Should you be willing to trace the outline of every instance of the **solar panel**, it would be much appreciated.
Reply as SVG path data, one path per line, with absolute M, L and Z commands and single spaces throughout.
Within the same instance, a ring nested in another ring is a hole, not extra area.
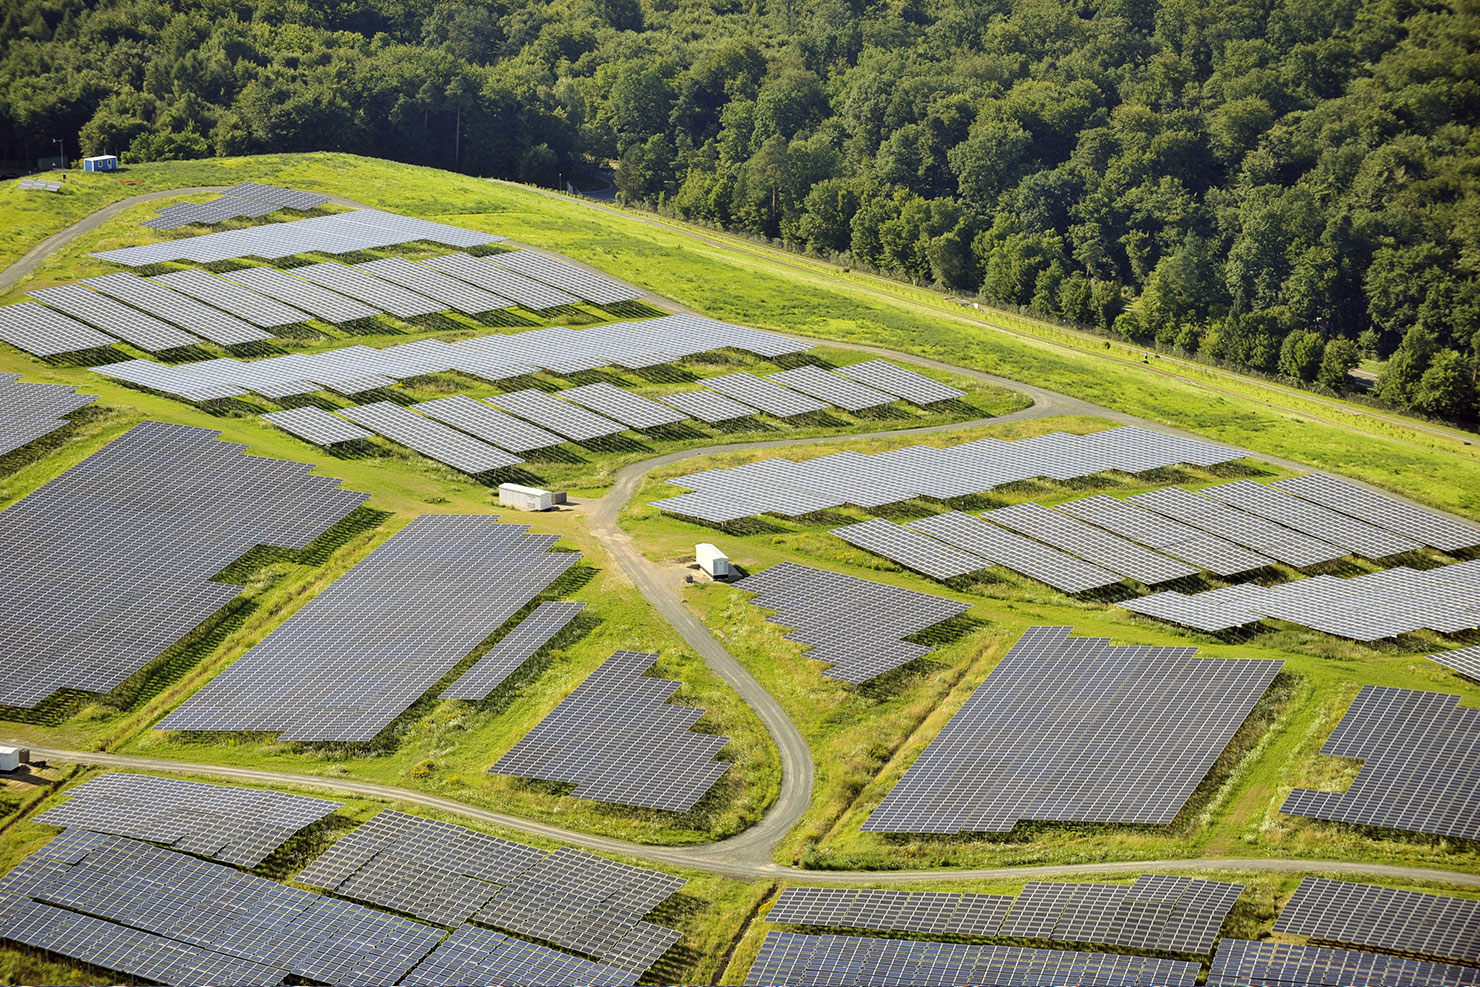
M 343 803 L 265 790 L 203 783 L 122 772 L 109 772 L 66 791 L 67 800 L 36 817 L 35 822 L 62 828 L 73 827 L 143 840 L 247 868 L 256 867 L 297 832 L 340 809 Z
M 783 563 L 737 582 L 737 588 L 759 594 L 751 604 L 778 612 L 767 621 L 795 628 L 785 637 L 811 646 L 809 657 L 832 664 L 825 676 L 858 684 L 930 653 L 931 647 L 903 640 L 943 621 L 961 615 L 971 608 L 968 604 L 793 563 Z
M 689 417 L 709 423 L 720 423 L 753 416 L 756 410 L 717 393 L 702 391 L 681 392 L 658 396 L 657 400 L 674 408 Z
M 990 524 L 976 517 L 960 512 L 952 512 L 932 516 L 908 523 L 910 528 L 987 559 L 992 563 L 1015 571 L 1067 593 L 1074 594 L 1114 585 L 1123 579 L 1118 574 Z
M 103 365 L 93 368 L 96 373 L 174 396 L 191 402 L 202 403 L 246 395 L 247 391 L 238 387 L 219 384 L 190 375 L 170 365 L 141 359 L 136 359 Z
M 1295 788 L 1281 809 L 1282 813 L 1340 822 L 1480 840 L 1480 709 L 1459 706 L 1460 695 L 1365 685 L 1320 751 L 1327 756 L 1359 759 L 1364 762 L 1356 779 L 1346 791 L 1337 793 Z
M 1325 474 L 1310 474 L 1277 481 L 1272 485 L 1288 493 L 1409 537 L 1446 552 L 1460 551 L 1480 545 L 1480 530 L 1452 515 L 1411 505 Z
M 228 565 L 260 544 L 302 549 L 365 501 L 367 495 L 339 489 L 340 480 L 309 475 L 312 465 L 244 455 L 247 446 L 216 441 L 219 431 L 147 421 L 0 513 L 0 570 L 7 591 L 0 595 L 0 628 L 13 651 L 0 687 L 0 704 L 32 707 L 60 688 L 101 693 L 114 689 L 239 594 L 241 587 L 212 580 Z
M 1107 639 L 1070 637 L 1071 627 L 1034 627 L 1027 630 L 861 827 L 870 832 L 1008 832 L 1024 819 L 1164 825 L 1172 822 L 1282 666 L 1281 661 L 1198 658 L 1193 647 L 1114 646 Z
M 1273 487 L 1250 480 L 1239 480 L 1203 488 L 1200 493 L 1338 546 L 1365 558 L 1380 559 L 1423 549 L 1421 543 L 1291 495 Z
M 168 272 L 146 279 L 220 309 L 254 325 L 265 328 L 273 328 L 305 322 L 312 316 L 281 303 L 275 299 L 204 271 L 193 269 L 183 269 Z
M 245 966 L 249 982 L 280 983 L 291 976 L 321 983 L 394 983 L 432 950 L 443 933 L 412 921 L 294 888 L 220 864 L 128 839 L 73 829 L 64 832 L 0 879 L 0 902 L 11 895 L 98 920 L 92 928 L 105 937 L 125 928 L 149 935 L 122 934 L 133 949 L 102 965 L 110 967 L 167 958 L 177 970 L 201 949 L 227 974 L 225 980 L 203 979 L 200 970 L 177 981 L 184 984 L 233 982 L 236 969 Z M 83 930 L 72 927 L 62 945 L 83 947 Z M 261 968 L 272 968 L 276 980 L 261 978 Z M 2 934 L 14 939 L 18 931 L 7 923 Z M 161 938 L 177 945 L 172 949 L 157 941 Z M 105 956 L 103 947 L 89 951 Z M 48 908 L 42 918 L 56 914 Z
M 560 436 L 498 411 L 486 404 L 462 395 L 454 395 L 414 405 L 414 410 L 497 446 L 518 453 L 561 445 L 565 440 Z
M 1040 938 L 1068 942 L 1099 943 L 1166 952 L 1211 954 L 1220 928 L 1242 892 L 1244 885 L 1165 875 L 1142 874 L 1132 886 L 1029 881 L 994 935 L 1018 938 Z
M 446 307 L 468 314 L 479 314 L 513 307 L 515 302 L 462 281 L 431 268 L 411 262 L 401 257 L 387 257 L 354 265 L 358 269 L 376 277 L 412 290 L 427 297 L 435 299 Z
M 562 390 L 558 397 L 577 403 L 633 428 L 646 429 L 674 424 L 683 421 L 686 417 L 662 405 L 605 382 L 598 383 Z
M 835 368 L 836 373 L 921 406 L 965 397 L 965 392 L 941 383 L 924 375 L 881 359 L 876 359 Z
M 260 417 L 286 431 L 315 445 L 324 446 L 371 437 L 374 433 L 347 422 L 316 406 L 304 407 L 264 413 Z
M 1055 509 L 1157 550 L 1166 555 L 1199 567 L 1220 576 L 1236 576 L 1274 564 L 1273 560 L 1226 540 L 1107 495 L 1096 495 L 1059 504 Z
M 331 323 L 343 323 L 380 315 L 379 310 L 272 267 L 249 267 L 228 272 L 227 278 L 243 286 L 307 312 L 311 315 Z
M 1182 488 L 1167 487 L 1127 497 L 1129 502 L 1242 545 L 1291 566 L 1301 568 L 1336 560 L 1350 554 L 1347 550 Z
M 339 414 L 413 450 L 461 471 L 474 475 L 511 466 L 524 461 L 520 458 L 440 423 L 417 415 L 394 402 L 384 401 L 339 410 Z
M 1354 985 L 1392 987 L 1470 987 L 1480 983 L 1480 969 L 1438 964 L 1405 958 L 1322 947 L 1231 939 L 1223 939 L 1220 944 L 1206 983 L 1207 987 L 1350 987 Z
M 1173 560 L 1085 523 L 1032 502 L 1024 502 L 983 514 L 986 520 L 1011 529 L 1147 585 L 1151 585 L 1197 575 L 1198 569 Z
M 492 264 L 549 284 L 599 305 L 607 305 L 642 298 L 641 292 L 618 281 L 577 266 L 572 263 L 528 250 L 517 250 L 488 256 L 482 259 Z
M 980 571 L 993 565 L 990 560 L 939 541 L 914 530 L 880 518 L 834 529 L 830 533 L 857 547 L 889 559 L 901 565 L 935 579 L 944 580 Z
M 1004 946 L 773 932 L 767 934 L 744 982 L 750 987 L 783 984 L 793 987 L 916 987 L 923 984 L 955 985 L 968 984 L 1012 985 L 1016 987 L 1060 987 L 1067 984 L 1124 987 L 1194 987 L 1201 969 L 1198 963 L 1150 957 Z
M 227 347 L 270 339 L 271 335 L 235 317 L 131 273 L 120 272 L 86 279 L 82 283 L 94 289 L 128 303 L 143 311 L 174 323 L 205 339 Z
M 326 195 L 287 188 L 248 182 L 233 186 L 223 191 L 223 195 L 264 202 L 283 208 L 305 211 L 327 204 L 331 199 Z
M 511 985 L 541 985 L 545 987 L 603 987 L 609 985 L 623 987 L 636 983 L 638 976 L 546 947 L 473 926 L 465 926 L 456 930 L 399 983 L 408 987 L 443 987 L 454 984 L 464 987 L 507 987 Z
M 1281 911 L 1274 932 L 1306 936 L 1318 941 L 1368 947 L 1480 964 L 1480 900 L 1391 889 L 1378 886 L 1307 876 Z
M 1480 645 L 1467 648 L 1457 649 L 1429 655 L 1429 659 L 1460 674 L 1472 679 L 1480 680 Z
M 69 422 L 65 416 L 82 408 L 96 400 L 96 396 L 77 394 L 75 386 L 52 384 L 38 384 L 21 381 L 18 374 L 0 374 L 0 457 L 67 426 Z
M 796 391 L 813 397 L 849 411 L 860 411 L 893 403 L 896 399 L 893 395 L 812 365 L 803 365 L 767 375 L 766 379 Z
M 708 388 L 778 417 L 786 418 L 826 410 L 829 406 L 825 403 L 787 389 L 768 380 L 744 373 L 733 373 L 706 378 L 701 382 Z
M 434 314 L 445 309 L 446 305 L 374 276 L 358 268 L 332 262 L 323 262 L 292 268 L 292 274 L 367 304 L 401 318 L 409 318 Z
M 542 603 L 446 689 L 442 693 L 443 698 L 483 700 L 509 676 L 567 626 L 584 607 L 585 603 L 564 601 L 547 601 Z
M 199 339 L 144 313 L 76 284 L 67 284 L 27 292 L 30 296 L 50 307 L 93 325 L 107 333 L 149 352 L 157 352 L 199 344 Z
M 713 759 L 728 742 L 726 737 L 689 732 L 705 710 L 665 703 L 680 686 L 680 682 L 645 677 L 658 655 L 618 650 L 489 770 L 494 773 L 574 784 L 573 797 L 680 812 L 688 811 L 725 773 L 731 765 Z
M 343 254 L 416 241 L 434 242 L 464 248 L 499 241 L 502 237 L 420 219 L 369 209 L 361 209 L 348 212 L 231 230 L 94 253 L 99 259 L 134 267 L 177 261 L 188 261 L 203 264 L 244 257 L 259 257 L 270 260 L 308 253 Z
M 1013 902 L 1010 895 L 846 888 L 789 887 L 784 889 L 765 917 L 768 922 L 795 925 L 982 937 L 994 937 Z
M 580 407 L 560 400 L 543 391 L 532 388 L 499 395 L 485 399 L 490 403 L 539 426 L 577 441 L 586 441 L 623 432 L 626 426 Z
M 228 196 L 202 203 L 183 202 L 157 210 L 158 216 L 153 219 L 142 221 L 140 225 L 157 230 L 166 231 L 193 224 L 214 224 L 237 218 L 257 218 L 275 211 L 275 205 L 232 196 Z
M 532 312 L 579 303 L 581 299 L 557 288 L 488 262 L 486 258 L 476 258 L 466 254 L 458 253 L 420 260 L 420 264 L 451 276 L 494 294 L 509 298 Z
M 281 740 L 370 741 L 495 631 L 581 559 L 580 553 L 549 551 L 559 536 L 531 535 L 525 525 L 498 524 L 494 515 L 422 515 L 394 535 L 163 720 L 155 729 L 281 731 Z
M 22 302 L 0 307 L 0 340 L 35 356 L 49 356 L 110 346 L 117 341 L 84 324 L 34 302 Z

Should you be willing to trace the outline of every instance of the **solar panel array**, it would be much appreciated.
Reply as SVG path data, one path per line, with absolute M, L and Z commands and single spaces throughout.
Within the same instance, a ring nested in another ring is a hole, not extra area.
M 688 811 L 731 766 L 714 758 L 729 741 L 726 737 L 691 732 L 691 728 L 706 713 L 704 709 L 667 704 L 681 682 L 644 676 L 658 655 L 618 650 L 491 768 L 494 773 L 574 784 L 573 797 L 680 812 Z
M 22 179 L 17 183 L 17 187 L 23 190 L 34 190 L 54 192 L 60 192 L 63 182 L 28 178 Z
M 486 256 L 482 258 L 489 263 L 556 287 L 597 305 L 606 305 L 635 300 L 643 297 L 641 292 L 623 283 L 555 258 L 529 250 L 518 250 Z
M 435 339 L 423 339 L 378 349 L 360 345 L 309 353 L 294 353 L 247 362 L 222 359 L 170 365 L 182 378 L 205 377 L 213 384 L 230 384 L 275 398 L 319 390 L 319 386 L 351 379 L 377 378 L 387 383 L 454 370 L 497 382 L 547 369 L 559 373 L 644 362 L 656 352 L 664 363 L 700 353 L 729 348 L 770 356 L 807 348 L 773 334 L 696 317 L 674 316 L 648 320 L 605 324 L 578 331 L 558 327 L 476 337 L 451 343 Z M 272 268 L 250 268 L 230 273 L 233 279 L 311 310 L 313 316 L 348 322 L 376 312 L 367 306 Z M 301 321 L 307 317 L 283 306 L 287 314 L 276 317 Z M 201 275 L 242 291 L 243 287 L 210 275 Z M 215 290 L 192 283 L 191 290 L 205 295 Z M 0 332 L 4 331 L 4 308 L 0 308 Z M 326 301 L 311 293 L 333 296 Z M 298 390 L 283 390 L 296 383 Z
M 5 922 L 0 932 L 8 939 L 44 948 L 113 969 L 151 976 L 163 961 L 170 974 L 158 978 L 177 983 L 280 983 L 289 976 L 325 983 L 394 983 L 432 950 L 443 934 L 440 930 L 354 904 L 284 886 L 272 880 L 126 838 L 77 830 L 65 831 L 0 879 L 0 897 L 26 920 Z M 92 919 L 56 933 L 47 928 L 62 909 Z
M 318 446 L 325 446 L 372 437 L 374 433 L 335 416 L 316 406 L 300 407 L 261 414 L 261 418 L 294 435 Z
M 421 264 L 417 264 L 400 257 L 387 257 L 354 265 L 357 270 L 435 299 L 444 307 L 468 314 L 480 314 L 514 307 L 516 302 L 485 290 Z
M 1102 494 L 1061 503 L 1055 509 L 1210 572 L 1225 577 L 1240 575 L 1274 564 L 1272 559 L 1226 540 L 1114 497 Z
M 1000 946 L 829 935 L 812 935 L 771 931 L 766 937 L 744 983 L 753 987 L 784 984 L 792 987 L 915 987 L 924 984 L 949 985 L 977 984 L 1010 987 L 1059 987 L 1066 984 L 1112 987 L 1194 987 L 1201 968 L 1194 962 L 1126 955 Z
M 270 339 L 272 335 L 238 318 L 160 284 L 127 272 L 118 272 L 108 275 L 85 279 L 82 283 L 96 290 L 181 327 L 209 341 L 225 346 L 233 346 Z
M 1307 876 L 1278 916 L 1274 932 L 1299 935 L 1326 942 L 1369 947 L 1480 964 L 1480 900 L 1392 889 L 1378 886 Z
M 835 535 L 854 546 L 889 559 L 905 567 L 938 580 L 946 580 L 986 569 L 994 563 L 985 557 L 953 547 L 912 528 L 899 525 L 883 519 L 876 518 L 830 531 Z
M 786 418 L 827 410 L 828 404 L 790 390 L 774 382 L 745 373 L 733 373 L 706 378 L 702 382 L 705 387 L 777 417 Z
M 1206 982 L 1207 987 L 1375 987 L 1471 987 L 1480 983 L 1480 969 L 1342 949 L 1284 943 L 1222 939 Z
M 674 408 L 689 417 L 712 424 L 727 422 L 757 415 L 757 410 L 714 392 L 700 390 L 661 395 L 657 400 Z
M 785 638 L 811 646 L 808 657 L 831 664 L 822 674 L 856 685 L 931 653 L 932 648 L 903 639 L 970 610 L 968 604 L 841 574 L 785 562 L 737 582 L 738 589 L 757 594 L 750 604 L 778 612 L 767 621 L 794 628 Z
M 507 987 L 511 985 L 537 985 L 549 987 L 626 987 L 636 982 L 637 975 L 476 926 L 465 926 L 458 929 L 434 949 L 428 957 L 400 982 L 404 987 Z
M 474 257 L 460 252 L 422 260 L 422 265 L 452 276 L 486 291 L 512 300 L 521 306 L 532 311 L 540 311 L 579 303 L 581 298 L 539 281 L 491 263 L 486 258 Z
M 849 411 L 859 411 L 891 404 L 896 400 L 895 396 L 848 378 L 813 365 L 805 365 L 766 375 L 767 379 L 796 391 L 813 397 Z
M 562 401 L 543 391 L 531 388 L 498 395 L 487 399 L 488 402 L 548 430 L 578 441 L 586 441 L 623 432 L 627 426 L 581 407 Z
M 789 887 L 784 889 L 765 917 L 767 921 L 780 924 L 946 935 L 993 937 L 1013 904 L 1011 895 L 845 888 Z
M 83 323 L 34 302 L 23 302 L 0 307 L 0 340 L 35 356 L 50 356 L 110 346 L 117 342 L 114 338 L 104 334 Z
M 256 201 L 234 196 L 224 196 L 207 202 L 182 202 L 156 210 L 157 217 L 140 222 L 142 226 L 162 231 L 167 231 L 193 224 L 211 225 L 235 218 L 258 218 L 279 208 L 271 203 Z
M 367 495 L 339 489 L 339 479 L 308 475 L 312 465 L 244 455 L 247 446 L 217 441 L 217 431 L 146 421 L 0 514 L 0 555 L 6 592 L 0 595 L 0 632 L 13 650 L 0 690 L 0 704 L 33 706 L 60 688 L 108 693 L 237 596 L 242 587 L 211 581 L 214 576 L 258 544 L 303 548 L 367 499 Z
M 1277 488 L 1250 480 L 1239 480 L 1202 488 L 1202 494 L 1333 544 L 1357 555 L 1373 560 L 1423 549 L 1422 543 L 1349 516 L 1288 494 Z
M 242 257 L 257 257 L 272 260 L 304 253 L 342 254 L 423 240 L 463 248 L 501 241 L 503 237 L 372 209 L 361 209 L 337 214 L 243 228 L 93 253 L 93 257 L 135 268 L 179 260 L 205 264 Z
M 1117 605 L 1136 612 L 1207 631 L 1214 632 L 1256 623 L 1269 617 L 1358 641 L 1375 641 L 1423 629 L 1452 634 L 1480 627 L 1480 559 L 1422 571 L 1401 566 L 1348 578 L 1319 575 L 1273 586 L 1238 584 L 1192 594 L 1167 591 L 1121 602 Z
M 312 317 L 307 313 L 293 308 L 279 301 L 226 279 L 198 269 L 180 269 L 145 279 L 201 301 L 259 327 L 273 328 L 305 322 Z
M 987 559 L 992 563 L 1010 569 L 1070 594 L 1100 589 L 1123 582 L 1120 575 L 1033 540 L 995 526 L 977 517 L 960 512 L 949 512 L 910 522 L 909 528 Z
M 965 392 L 941 383 L 929 377 L 881 359 L 875 359 L 836 368 L 835 372 L 869 386 L 921 406 L 965 397 Z
M 97 400 L 95 395 L 77 394 L 75 386 L 23 382 L 18 374 L 0 374 L 0 457 L 61 429 L 69 423 L 66 416 Z
M 1171 559 L 1086 523 L 1031 502 L 1024 502 L 981 515 L 987 520 L 1076 555 L 1109 570 L 1148 585 L 1153 585 L 1200 574 L 1198 569 Z
M 1179 487 L 1167 487 L 1127 497 L 1129 502 L 1183 523 L 1219 536 L 1294 567 L 1305 567 L 1333 561 L 1351 553 L 1347 550 L 1212 499 Z
M 1458 649 L 1429 655 L 1430 660 L 1469 678 L 1480 680 L 1480 645 Z
M 159 352 L 198 344 L 200 339 L 138 310 L 75 283 L 28 291 L 30 296 L 48 306 L 96 327 L 133 345 L 150 352 Z
M 486 403 L 460 395 L 453 395 L 413 405 L 413 410 L 509 451 L 519 453 L 556 446 L 566 441 L 563 437 L 496 410 Z
M 635 429 L 650 429 L 674 424 L 684 420 L 685 416 L 675 412 L 668 407 L 605 382 L 599 382 L 559 391 L 560 397 L 584 406 Z
M 447 308 L 444 304 L 393 283 L 374 276 L 358 268 L 327 261 L 293 268 L 292 274 L 367 304 L 401 318 L 410 318 L 433 314 Z
M 293 210 L 306 211 L 326 204 L 332 200 L 330 196 L 306 191 L 251 182 L 237 184 L 224 190 L 223 195 L 243 198 L 266 203 Z
M 242 396 L 247 393 L 244 389 L 228 384 L 220 384 L 199 375 L 186 374 L 174 366 L 143 359 L 133 359 L 95 367 L 94 372 L 195 403 L 204 403 Z
M 1171 823 L 1280 669 L 1282 661 L 1200 658 L 1193 647 L 1116 646 L 1105 639 L 1071 637 L 1069 627 L 1032 627 L 1018 641 L 863 824 L 865 832 L 1007 832 L 1022 819 L 1161 824 Z
M 522 459 L 439 422 L 420 416 L 393 402 L 383 401 L 339 410 L 339 414 L 386 437 L 440 462 L 472 475 L 496 470 L 521 463 Z
M 529 534 L 526 525 L 499 524 L 495 515 L 423 515 L 391 537 L 157 725 L 155 729 L 281 732 L 280 740 L 369 741 L 459 663 L 473 649 L 582 558 L 579 553 L 548 551 L 559 537 Z
M 1321 749 L 1323 755 L 1358 759 L 1364 762 L 1356 779 L 1346 791 L 1337 793 L 1295 788 L 1281 808 L 1282 813 L 1339 822 L 1480 840 L 1480 709 L 1459 706 L 1459 695 L 1365 685 Z
M 565 601 L 544 601 L 440 694 L 446 699 L 483 700 L 509 676 L 567 626 L 584 607 L 585 603 Z
M 1316 473 L 1280 480 L 1272 484 L 1285 492 L 1408 537 L 1445 552 L 1460 551 L 1480 546 L 1480 529 L 1449 514 L 1408 504 L 1325 474 Z
M 259 789 L 219 785 L 122 772 L 108 772 L 66 792 L 68 799 L 36 817 L 33 821 L 62 828 L 73 827 L 148 841 L 246 868 L 255 867 L 300 830 L 340 809 L 343 803 Z
M 723 471 L 714 470 L 669 481 L 699 492 L 651 502 L 662 510 L 721 524 L 764 513 L 798 514 L 851 503 L 861 507 L 881 506 L 921 496 L 943 500 L 986 492 L 1004 485 L 1036 477 L 1072 479 L 1111 470 L 1138 473 L 1183 462 L 1207 466 L 1244 457 L 1244 451 L 1125 426 L 1083 436 L 1059 433 L 1011 442 L 987 439 L 947 447 L 913 446 L 870 455 L 853 454 L 845 461 L 833 456 L 798 462 L 778 458 Z M 707 378 L 703 383 L 771 413 L 764 399 L 755 399 L 749 384 L 714 386 L 726 377 Z M 744 483 L 746 474 L 769 468 L 762 485 Z M 787 506 L 793 503 L 814 503 L 806 512 Z
M 1201 954 L 1211 953 L 1221 926 L 1243 891 L 1243 885 L 1168 875 L 1142 874 L 1131 886 L 1030 881 L 1016 900 L 996 935 L 1019 938 L 1041 938 L 1069 942 L 1102 943 L 1138 949 Z
M 226 278 L 254 291 L 304 311 L 315 317 L 331 323 L 344 323 L 372 317 L 379 314 L 378 309 L 273 267 L 244 267 L 227 273 Z

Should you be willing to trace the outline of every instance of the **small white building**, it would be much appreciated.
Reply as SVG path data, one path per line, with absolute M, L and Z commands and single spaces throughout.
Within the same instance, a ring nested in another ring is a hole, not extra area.
M 29 749 L 5 746 L 0 748 L 0 771 L 11 772 L 16 770 L 23 765 L 28 764 L 30 759 Z
M 83 159 L 83 167 L 85 172 L 96 172 L 117 170 L 119 166 L 119 158 L 115 155 L 99 155 Z
M 712 578 L 719 579 L 724 579 L 729 577 L 731 573 L 729 558 L 714 545 L 709 543 L 701 543 L 696 546 L 696 560 L 701 569 Z
M 523 511 L 544 511 L 553 509 L 553 496 L 551 491 L 510 483 L 499 484 L 498 493 L 500 506 Z

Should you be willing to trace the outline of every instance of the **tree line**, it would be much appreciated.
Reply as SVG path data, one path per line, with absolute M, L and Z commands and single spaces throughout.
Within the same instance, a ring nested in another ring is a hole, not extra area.
M 48 155 L 56 136 L 85 153 L 118 152 L 135 161 L 279 151 L 340 150 L 549 185 L 615 163 L 616 184 L 627 199 L 841 260 L 1164 349 L 1342 391 L 1365 360 L 1378 370 L 1377 399 L 1437 417 L 1474 422 L 1480 369 L 1480 19 L 1471 0 L 647 0 L 268 0 L 250 4 L 233 0 L 12 0 L 0 21 L 0 159 Z

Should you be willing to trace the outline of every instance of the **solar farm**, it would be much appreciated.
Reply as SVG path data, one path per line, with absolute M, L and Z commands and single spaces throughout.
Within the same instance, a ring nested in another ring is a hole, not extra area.
M 413 195 L 379 194 L 322 170 L 250 167 L 130 204 L 0 291 L 0 627 L 9 646 L 0 704 L 0 983 L 965 985 L 1480 986 L 1480 522 L 1473 499 L 1419 484 L 1419 467 L 1292 449 L 1272 416 L 1211 420 L 1088 404 L 1064 378 L 1014 380 L 944 344 L 917 345 L 842 305 L 822 319 L 779 307 L 722 254 L 633 245 L 631 220 L 508 186 L 447 175 Z M 508 483 L 558 495 L 541 511 L 505 497 Z M 782 264 L 789 303 L 814 289 Z M 1465 490 L 1468 451 L 1448 466 Z

